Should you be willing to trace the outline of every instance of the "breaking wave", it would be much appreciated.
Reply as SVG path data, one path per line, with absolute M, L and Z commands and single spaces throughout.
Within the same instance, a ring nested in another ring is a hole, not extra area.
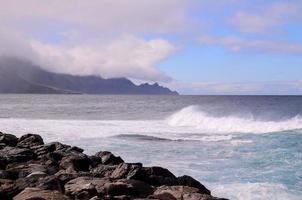
M 193 127 L 204 133 L 261 133 L 278 132 L 292 130 L 302 129 L 302 116 L 297 116 L 286 120 L 280 121 L 266 121 L 256 120 L 252 118 L 242 118 L 234 116 L 215 117 L 211 116 L 204 112 L 202 112 L 198 106 L 188 106 L 173 114 L 167 119 L 170 126 L 183 127 Z

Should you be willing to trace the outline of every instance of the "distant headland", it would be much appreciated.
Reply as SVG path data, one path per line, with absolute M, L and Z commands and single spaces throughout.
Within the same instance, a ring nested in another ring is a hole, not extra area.
M 138 85 L 135 84 L 127 78 L 114 78 L 106 79 L 99 76 L 78 76 L 65 74 L 53 73 L 45 70 L 40 67 L 33 64 L 31 62 L 13 58 L 2 58 L 0 60 L 0 93 L 33 94 L 112 94 L 117 95 L 121 94 L 138 95 L 178 95 L 177 91 L 172 91 L 168 88 L 161 86 L 157 83 L 152 84 L 146 83 Z

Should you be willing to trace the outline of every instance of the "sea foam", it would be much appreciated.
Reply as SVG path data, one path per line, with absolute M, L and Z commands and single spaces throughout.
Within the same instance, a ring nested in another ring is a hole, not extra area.
M 261 183 L 232 183 L 224 185 L 212 185 L 210 184 L 211 189 L 214 196 L 218 196 L 221 195 L 227 198 L 234 200 L 261 200 L 265 199 L 282 200 L 300 200 L 301 198 L 300 194 L 296 194 L 288 190 L 284 185 L 275 183 L 270 183 L 265 182 Z
M 198 129 L 202 133 L 267 133 L 284 131 L 302 129 L 302 116 L 297 116 L 286 120 L 280 121 L 266 121 L 256 120 L 252 118 L 244 118 L 233 116 L 213 117 L 204 112 L 202 112 L 198 106 L 188 106 L 173 114 L 167 119 L 169 125 L 179 127 L 190 127 Z

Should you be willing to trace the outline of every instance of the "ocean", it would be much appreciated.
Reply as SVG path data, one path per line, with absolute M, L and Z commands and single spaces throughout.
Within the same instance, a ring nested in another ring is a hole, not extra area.
M 294 199 L 302 199 L 302 96 L 113 96 L 81 95 L 0 95 L 0 131 L 15 134 L 19 136 L 26 133 L 34 133 L 42 135 L 46 142 L 57 141 L 78 146 L 84 149 L 86 154 L 92 154 L 101 150 L 107 150 L 119 155 L 127 162 L 141 162 L 146 166 L 157 165 L 167 168 L 177 175 L 187 174 L 197 179 L 211 190 L 214 195 L 232 199 L 245 200 L 272 199 L 277 200 Z

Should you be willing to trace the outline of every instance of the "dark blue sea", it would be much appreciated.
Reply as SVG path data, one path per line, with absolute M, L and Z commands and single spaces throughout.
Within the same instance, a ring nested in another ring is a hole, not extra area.
M 168 168 L 177 175 L 187 174 L 196 178 L 208 187 L 214 195 L 234 199 L 253 200 L 272 199 L 276 200 L 293 199 L 302 199 L 302 96 L 104 96 L 82 95 L 0 95 L 0 131 L 21 135 L 25 133 L 34 133 L 42 135 L 47 142 L 56 141 L 64 142 L 82 147 L 89 155 L 101 150 L 108 150 L 123 157 L 126 162 L 142 162 L 145 166 L 158 165 Z

